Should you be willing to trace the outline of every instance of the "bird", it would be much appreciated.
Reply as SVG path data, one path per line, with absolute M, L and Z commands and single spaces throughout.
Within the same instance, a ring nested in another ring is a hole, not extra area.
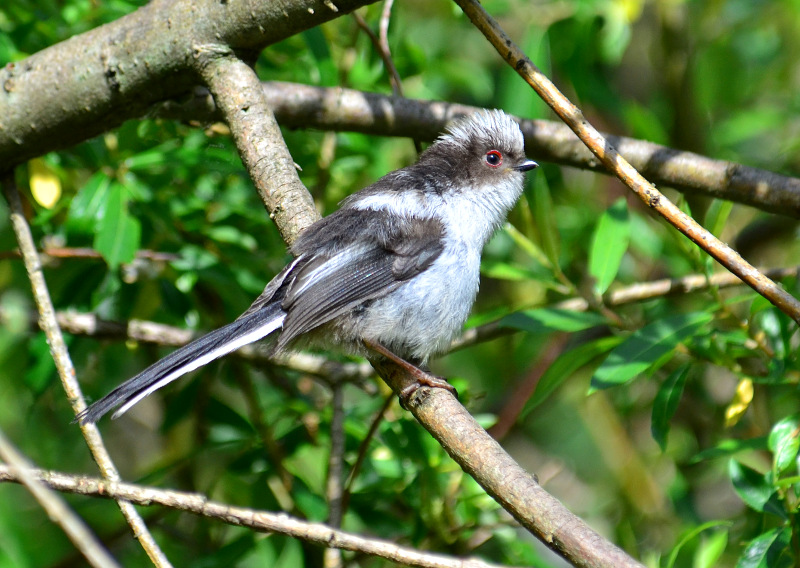
M 433 355 L 442 353 L 463 328 L 479 289 L 481 254 L 486 243 L 504 221 L 523 191 L 525 173 L 539 166 L 525 156 L 523 135 L 517 122 L 501 110 L 481 110 L 451 123 L 412 165 L 394 171 L 343 200 L 339 209 L 311 225 L 289 247 L 294 259 L 270 281 L 249 308 L 233 322 L 211 332 L 170 353 L 79 413 L 75 421 L 92 424 L 112 410 L 115 419 L 153 392 L 220 357 L 259 340 L 269 337 L 273 354 L 312 346 L 369 358 L 377 351 L 421 369 Z

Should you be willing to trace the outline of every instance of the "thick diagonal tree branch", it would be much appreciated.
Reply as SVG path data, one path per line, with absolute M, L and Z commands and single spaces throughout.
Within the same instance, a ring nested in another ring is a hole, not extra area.
M 422 387 L 413 394 L 407 408 L 461 467 L 468 473 L 519 522 L 546 545 L 577 567 L 638 568 L 642 566 L 623 551 L 597 533 L 539 485 L 535 478 L 523 469 L 477 422 L 452 394 L 444 389 Z M 376 368 L 395 393 L 400 394 L 416 381 L 395 365 L 388 365 L 378 362 Z
M 210 45 L 195 48 L 196 64 L 199 73 L 208 86 L 230 129 L 242 160 L 270 214 L 286 243 L 291 244 L 300 233 L 320 218 L 310 194 L 300 180 L 293 161 L 254 70 L 225 49 Z
M 481 428 L 464 407 L 449 394 L 436 389 L 422 388 L 417 393 L 431 395 L 414 397 L 411 409 L 417 419 L 445 448 L 456 461 L 486 489 L 489 494 L 528 529 L 556 552 L 578 566 L 603 566 L 619 568 L 641 566 L 612 543 L 602 538 L 545 491 Z M 208 60 L 199 60 L 199 70 L 220 107 L 233 134 L 238 150 L 256 183 L 263 183 L 267 195 L 280 190 L 282 184 L 288 184 L 299 194 L 303 193 L 302 184 L 292 179 L 293 171 L 292 162 L 282 157 L 286 149 L 278 150 L 284 143 L 279 131 L 270 127 L 273 115 L 260 89 L 254 72 L 222 49 L 204 47 Z M 418 381 L 406 370 L 384 359 L 377 359 L 373 364 L 392 389 L 399 394 Z M 257 155 L 268 148 L 278 153 L 276 164 L 292 171 L 263 178 L 259 166 L 263 160 L 272 160 L 272 154 Z M 276 216 L 275 202 L 267 198 L 266 204 L 271 216 Z M 284 235 L 296 234 L 288 227 L 282 230 Z M 236 94 L 240 89 L 245 93 L 241 97 Z
M 371 0 L 245 0 L 233 2 L 210 0 L 155 0 L 131 14 L 41 51 L 21 61 L 8 64 L 0 72 L 0 169 L 8 169 L 32 157 L 73 145 L 117 126 L 126 120 L 143 116 L 154 103 L 184 95 L 197 80 L 194 70 L 196 45 L 222 44 L 234 50 L 255 51 L 367 4 Z

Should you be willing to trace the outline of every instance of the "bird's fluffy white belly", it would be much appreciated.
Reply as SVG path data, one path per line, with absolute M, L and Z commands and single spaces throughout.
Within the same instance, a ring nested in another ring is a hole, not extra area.
M 479 280 L 479 256 L 471 255 L 475 262 L 465 261 L 470 255 L 449 251 L 438 258 L 428 270 L 402 285 L 388 296 L 372 303 L 369 308 L 369 316 L 362 321 L 370 322 L 363 330 L 363 336 L 377 341 L 399 355 L 414 360 L 425 361 L 430 354 L 443 352 L 454 337 L 459 334 L 468 315 L 478 290 Z

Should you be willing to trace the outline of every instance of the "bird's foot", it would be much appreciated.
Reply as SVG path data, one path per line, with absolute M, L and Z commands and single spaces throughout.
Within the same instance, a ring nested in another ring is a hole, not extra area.
M 421 369 L 415 365 L 398 356 L 379 343 L 368 339 L 363 339 L 364 345 L 369 349 L 375 352 L 396 364 L 408 372 L 414 378 L 416 382 L 406 386 L 398 394 L 401 405 L 404 409 L 408 409 L 407 403 L 409 402 L 413 394 L 421 387 L 441 388 L 450 392 L 458 399 L 458 392 L 446 379 L 431 374 Z

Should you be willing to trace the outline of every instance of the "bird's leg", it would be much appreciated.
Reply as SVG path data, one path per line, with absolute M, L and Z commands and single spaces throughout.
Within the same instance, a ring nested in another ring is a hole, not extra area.
M 435 376 L 421 369 L 415 365 L 398 356 L 381 344 L 375 341 L 368 339 L 362 339 L 363 343 L 366 347 L 398 365 L 405 370 L 415 378 L 416 382 L 403 388 L 399 394 L 402 406 L 406 407 L 405 403 L 409 400 L 412 394 L 422 386 L 426 386 L 434 388 L 440 388 L 450 391 L 457 399 L 458 395 L 457 390 L 448 382 L 443 378 Z

